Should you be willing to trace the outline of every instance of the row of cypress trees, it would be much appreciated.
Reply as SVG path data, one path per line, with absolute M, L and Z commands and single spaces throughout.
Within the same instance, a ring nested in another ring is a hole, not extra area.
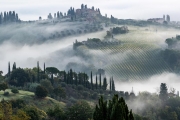
M 96 79 L 94 84 L 93 80 L 94 81 L 93 79 L 92 72 L 91 70 L 90 80 L 87 78 L 89 78 L 87 74 L 85 73 L 77 73 L 72 71 L 72 69 L 69 69 L 71 70 L 66 73 L 64 70 L 64 82 L 68 84 L 75 84 L 76 86 L 79 85 L 83 85 L 85 87 L 93 90 L 96 89 L 96 90 L 99 89 L 107 90 L 108 82 L 107 84 L 107 79 L 105 76 L 102 82 L 101 75 L 100 73 L 99 75 L 99 80 L 98 82 L 98 78 L 96 73 Z M 110 86 L 109 84 L 110 88 L 109 86 L 110 91 L 115 91 L 115 86 L 113 78 L 114 77 L 110 78 Z
M 107 90 L 108 82 L 107 83 L 107 79 L 105 76 L 103 80 L 101 79 L 102 77 L 100 73 L 99 75 L 99 81 L 98 78 L 97 73 L 95 79 L 95 84 L 93 78 L 92 72 L 91 70 L 90 81 L 88 76 L 85 72 L 83 73 L 81 72 L 77 73 L 72 71 L 72 69 L 69 69 L 71 70 L 66 73 L 66 71 L 63 72 L 64 80 L 65 83 L 68 84 L 73 84 L 77 86 L 78 85 L 82 85 L 87 88 L 94 90 L 100 89 Z M 37 63 L 37 80 L 38 84 L 40 81 L 40 77 L 41 75 L 39 74 L 46 74 L 46 67 L 44 62 L 44 70 L 41 72 L 40 73 L 39 60 Z M 109 90 L 111 91 L 115 91 L 115 86 L 114 81 L 112 76 L 110 79 Z M 8 64 L 8 75 L 9 77 L 11 72 L 10 67 L 10 61 Z M 12 70 L 15 70 L 16 68 L 16 64 L 14 61 L 13 65 Z M 51 80 L 52 82 L 54 78 L 53 77 L 53 73 L 51 76 Z
M 6 12 L 5 10 L 4 15 L 1 11 L 0 18 L 0 24 L 10 22 L 18 22 L 19 20 L 18 14 L 16 13 L 14 12 L 16 11 L 12 11 Z
M 8 76 L 9 78 L 11 73 L 10 62 L 8 62 L 8 63 Z M 16 69 L 16 62 L 13 63 L 12 71 Z
M 127 104 L 126 104 L 124 99 L 122 97 L 120 98 L 119 99 L 118 95 L 113 95 L 115 96 L 111 99 L 113 100 L 106 101 L 108 100 L 104 101 L 102 95 L 101 98 L 99 100 L 98 105 L 96 105 L 95 110 L 93 115 L 93 119 L 96 120 L 134 120 L 133 114 L 131 109 L 129 112 L 128 108 Z

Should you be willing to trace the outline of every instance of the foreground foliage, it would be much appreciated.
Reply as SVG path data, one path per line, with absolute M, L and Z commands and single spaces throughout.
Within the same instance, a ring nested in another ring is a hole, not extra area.
M 99 100 L 99 104 L 97 105 L 96 106 L 93 117 L 94 120 L 134 120 L 133 113 L 132 115 L 132 110 L 129 111 L 126 102 L 125 104 L 125 100 L 121 97 L 120 99 L 118 96 L 119 95 L 114 95 L 114 96 L 111 101 L 110 99 L 108 102 L 103 100 L 103 99 L 102 95 L 101 98 Z

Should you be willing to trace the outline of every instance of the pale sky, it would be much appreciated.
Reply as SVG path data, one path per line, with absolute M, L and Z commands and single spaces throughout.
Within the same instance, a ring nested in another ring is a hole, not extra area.
M 18 13 L 21 20 L 37 20 L 40 16 L 44 19 L 46 19 L 49 12 L 53 14 L 58 11 L 64 12 L 68 12 L 67 11 L 71 6 L 75 8 L 75 9 L 80 8 L 81 4 L 87 4 L 87 6 L 91 8 L 93 6 L 96 8 L 100 8 L 102 14 L 105 15 L 106 12 L 109 18 L 111 14 L 115 17 L 117 17 L 120 19 L 130 19 L 128 18 L 137 19 L 160 18 L 165 14 L 165 15 L 169 14 L 171 18 L 172 21 L 180 21 L 180 0 L 0 0 L 0 10 L 1 12 L 8 11 L 14 11 L 14 10 Z

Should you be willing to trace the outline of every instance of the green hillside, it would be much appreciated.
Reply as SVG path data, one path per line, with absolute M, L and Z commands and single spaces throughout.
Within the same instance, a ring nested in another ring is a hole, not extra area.
M 21 99 L 23 99 L 27 105 L 34 105 L 41 109 L 46 111 L 48 108 L 53 107 L 56 105 L 58 105 L 63 108 L 64 108 L 66 104 L 62 102 L 60 102 L 56 100 L 49 97 L 47 97 L 44 99 L 39 99 L 35 97 L 33 92 L 26 91 L 20 90 L 19 89 L 19 93 L 15 94 L 11 92 L 11 89 L 7 89 L 6 92 L 9 92 L 9 95 L 8 96 L 4 96 L 3 93 L 5 92 L 1 91 L 0 92 L 0 102 L 2 99 L 6 100 Z
M 130 31 L 126 34 L 114 35 L 115 40 L 120 40 L 121 44 L 115 45 L 108 45 L 101 47 L 89 47 L 83 46 L 79 47 L 79 50 L 84 51 L 81 53 L 87 54 L 88 52 L 88 58 L 90 62 L 94 63 L 98 63 L 96 67 L 97 67 L 97 69 L 101 68 L 105 69 L 106 73 L 106 75 L 110 75 L 115 77 L 121 80 L 142 80 L 148 78 L 153 75 L 160 74 L 164 72 L 170 72 L 172 71 L 161 55 L 161 53 L 167 46 L 165 42 L 165 39 L 171 36 L 174 36 L 178 31 L 178 30 L 170 28 L 160 27 L 155 26 L 143 27 L 128 26 Z

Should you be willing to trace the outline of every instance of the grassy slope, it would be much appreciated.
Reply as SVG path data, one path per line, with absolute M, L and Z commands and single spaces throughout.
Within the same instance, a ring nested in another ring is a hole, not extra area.
M 179 31 L 175 29 L 163 27 L 155 26 L 144 27 L 128 26 L 130 31 L 130 32 L 126 34 L 116 35 L 113 37 L 115 38 L 121 41 L 122 41 L 123 44 L 115 46 L 103 47 L 98 48 L 94 49 L 89 49 L 84 47 L 80 48 L 84 51 L 91 51 L 92 55 L 92 61 L 97 62 L 102 65 L 100 67 L 106 70 L 106 74 L 111 76 L 113 75 L 114 77 L 126 80 L 127 79 L 131 79 L 136 80 L 145 79 L 153 75 L 171 71 L 170 67 L 169 67 L 160 55 L 160 51 L 164 49 L 166 47 L 165 40 L 166 39 L 171 37 L 174 36 L 179 33 Z M 103 53 L 104 54 L 99 54 L 99 53 Z M 156 31 L 157 28 L 157 33 Z
M 34 105 L 43 110 L 47 110 L 49 108 L 54 106 L 55 105 L 59 104 L 60 107 L 64 108 L 66 104 L 62 102 L 60 102 L 49 97 L 47 97 L 44 99 L 38 99 L 34 97 L 34 93 L 32 92 L 27 91 L 19 90 L 19 93 L 17 94 L 13 94 L 10 89 L 5 90 L 8 91 L 10 93 L 9 96 L 4 96 L 3 93 L 5 92 L 1 91 L 0 92 L 0 100 L 4 99 L 7 100 L 18 99 L 22 99 L 29 105 Z

